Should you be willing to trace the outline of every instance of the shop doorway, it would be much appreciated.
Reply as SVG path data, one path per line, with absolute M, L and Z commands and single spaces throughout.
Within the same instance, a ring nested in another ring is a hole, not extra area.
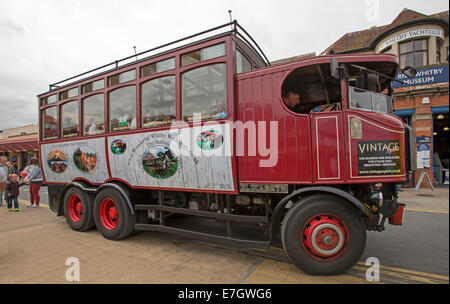
M 449 137 L 450 133 L 449 128 L 449 113 L 437 113 L 433 115 L 433 170 L 434 182 L 436 185 L 440 185 L 444 183 L 445 179 L 445 175 L 449 168 Z

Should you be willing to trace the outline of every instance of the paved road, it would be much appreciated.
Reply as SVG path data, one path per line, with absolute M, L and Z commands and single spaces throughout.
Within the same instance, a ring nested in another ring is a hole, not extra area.
M 0 279 L 0 283 L 66 283 L 65 276 L 67 268 L 65 262 L 68 257 L 78 257 L 81 263 L 81 283 L 341 283 L 366 284 L 365 273 L 368 268 L 365 264 L 366 257 L 377 257 L 381 264 L 381 283 L 448 283 L 449 275 L 449 237 L 448 188 L 437 195 L 421 196 L 411 192 L 403 193 L 400 198 L 409 203 L 405 225 L 400 227 L 387 225 L 387 231 L 382 233 L 370 232 L 366 249 L 359 263 L 345 275 L 328 277 L 308 276 L 293 266 L 280 248 L 273 247 L 268 250 L 248 250 L 223 247 L 159 233 L 143 232 L 118 242 L 113 242 L 105 239 L 95 230 L 83 233 L 76 232 L 70 229 L 63 218 L 59 218 L 45 207 L 46 199 L 46 187 L 41 189 L 43 207 L 36 209 L 25 208 L 27 193 L 26 187 L 21 189 L 21 212 L 14 214 L 7 213 L 6 208 L 0 208 Z

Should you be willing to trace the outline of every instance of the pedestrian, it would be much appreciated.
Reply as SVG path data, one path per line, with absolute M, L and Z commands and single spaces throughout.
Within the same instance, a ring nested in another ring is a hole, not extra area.
M 26 206 L 29 207 L 33 207 L 31 208 L 39 207 L 40 201 L 40 197 L 39 192 L 42 185 L 42 181 L 43 177 L 41 169 L 39 166 L 39 162 L 38 159 L 34 158 L 31 161 L 31 165 L 32 167 L 30 172 L 24 180 L 25 183 L 29 183 L 30 185 L 30 204 Z
M 12 174 L 8 176 L 9 180 L 7 183 L 6 189 L 7 203 L 8 211 L 13 211 L 12 206 L 14 202 L 14 211 L 17 212 L 19 211 L 19 202 L 18 204 L 19 188 L 25 183 L 19 183 L 18 181 L 18 177 L 16 174 Z
M 2 168 L 6 178 L 6 181 L 4 182 L 7 182 L 8 178 L 9 175 L 14 173 L 12 167 L 8 165 L 7 157 L 5 156 L 0 156 L 0 167 Z M 0 189 L 0 206 L 2 205 L 4 189 Z M 6 195 L 6 191 L 5 194 L 5 201 L 7 200 Z M 5 185 L 6 187 L 6 184 Z
M 0 169 L 0 198 L 2 197 L 2 194 L 6 187 L 7 177 L 5 172 L 3 168 L 1 166 Z M 0 208 L 2 205 L 2 201 L 0 200 Z

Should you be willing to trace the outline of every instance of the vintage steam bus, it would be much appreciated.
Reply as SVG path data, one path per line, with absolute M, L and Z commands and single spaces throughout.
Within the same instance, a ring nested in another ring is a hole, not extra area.
M 45 182 L 48 186 L 50 207 L 59 216 L 64 216 L 72 230 L 83 231 L 96 227 L 105 238 L 119 240 L 137 231 L 158 231 L 234 246 L 266 248 L 272 245 L 282 245 L 291 261 L 302 270 L 314 274 L 338 274 L 350 269 L 362 255 L 366 241 L 366 231 L 383 231 L 386 219 L 395 226 L 402 223 L 404 205 L 397 201 L 397 184 L 405 182 L 411 166 L 409 143 L 413 131 L 393 114 L 391 81 L 398 69 L 398 58 L 389 54 L 319 56 L 272 66 L 256 43 L 237 22 L 229 23 L 123 59 L 51 85 L 49 91 L 38 96 L 40 116 L 40 156 Z M 294 91 L 300 100 L 293 108 L 283 97 Z

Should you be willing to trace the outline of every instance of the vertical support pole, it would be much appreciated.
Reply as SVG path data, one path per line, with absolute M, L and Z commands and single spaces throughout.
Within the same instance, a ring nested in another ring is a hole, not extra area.
M 160 225 L 163 226 L 165 225 L 165 215 L 164 211 L 160 211 Z M 159 205 L 162 206 L 163 206 L 164 196 L 163 190 L 162 192 L 160 189 L 159 194 Z
M 231 221 L 228 217 L 227 222 L 227 235 L 228 237 L 232 237 L 232 230 Z M 226 202 L 227 214 L 231 214 L 230 202 L 229 195 L 226 195 Z

